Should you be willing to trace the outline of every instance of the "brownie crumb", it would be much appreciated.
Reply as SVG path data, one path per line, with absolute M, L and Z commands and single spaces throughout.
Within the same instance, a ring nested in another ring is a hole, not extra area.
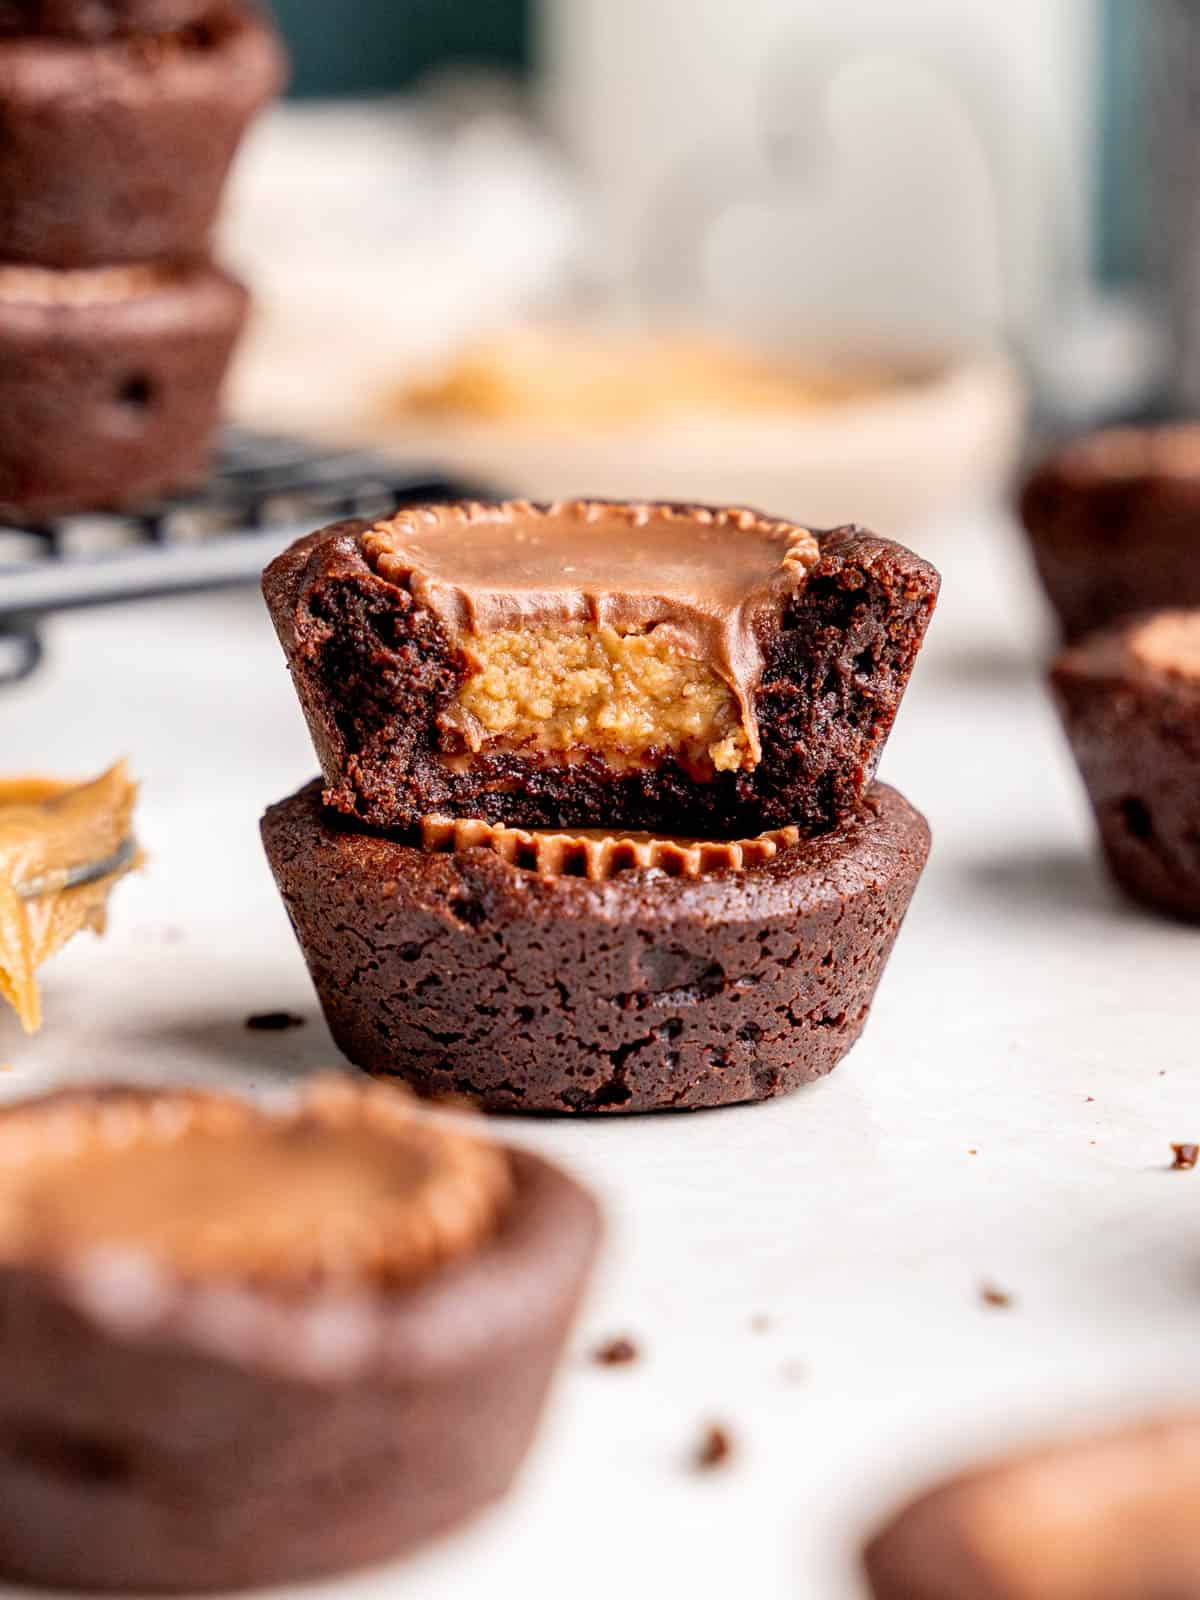
M 592 1360 L 594 1364 L 607 1367 L 631 1365 L 640 1358 L 640 1351 L 632 1339 L 622 1336 L 611 1339 L 598 1346 L 592 1353 Z
M 250 1031 L 282 1032 L 305 1025 L 305 1018 L 290 1012 L 280 1010 L 251 1014 L 245 1018 L 245 1027 Z
M 1185 1171 L 1195 1169 L 1200 1158 L 1200 1145 L 1193 1143 L 1173 1143 L 1171 1147 L 1174 1158 L 1170 1170 Z
M 1014 1302 L 1011 1294 L 990 1283 L 981 1284 L 979 1292 L 982 1302 L 987 1306 L 992 1308 L 1005 1309 L 1011 1308 Z
M 731 1434 L 723 1425 L 713 1423 L 705 1428 L 695 1453 L 694 1462 L 697 1469 L 703 1471 L 711 1470 L 726 1465 L 733 1453 L 733 1442 Z

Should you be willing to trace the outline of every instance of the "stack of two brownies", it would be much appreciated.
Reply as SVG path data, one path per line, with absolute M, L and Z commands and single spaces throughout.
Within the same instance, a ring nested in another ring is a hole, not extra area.
M 853 527 L 821 534 L 741 509 L 583 501 L 540 507 L 523 502 L 407 508 L 383 524 L 341 524 L 300 541 L 267 568 L 264 589 L 326 777 L 268 811 L 264 844 L 336 1041 L 351 1059 L 372 1073 L 401 1076 L 423 1092 L 465 1092 L 493 1111 L 586 1112 L 697 1108 L 772 1097 L 831 1070 L 857 1038 L 929 849 L 926 823 L 900 795 L 872 779 L 937 597 L 938 574 L 909 550 Z
M 282 83 L 285 57 L 274 32 L 255 8 L 228 0 L 0 0 L 0 520 L 34 523 L 76 509 L 114 507 L 187 484 L 203 467 L 217 417 L 221 383 L 246 312 L 247 292 L 208 258 L 209 238 L 231 161 L 251 117 Z

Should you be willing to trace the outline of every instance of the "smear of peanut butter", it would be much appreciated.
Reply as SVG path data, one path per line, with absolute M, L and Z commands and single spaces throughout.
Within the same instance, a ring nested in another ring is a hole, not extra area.
M 14 1007 L 26 1033 L 36 1032 L 43 1020 L 36 970 L 82 929 L 104 932 L 109 894 L 117 881 L 140 863 L 136 857 L 105 877 L 76 887 L 54 886 L 54 875 L 112 857 L 131 836 L 136 788 L 123 761 L 96 780 L 81 785 L 37 776 L 0 779 L 0 997 Z M 27 899 L 21 888 L 50 877 L 49 891 Z

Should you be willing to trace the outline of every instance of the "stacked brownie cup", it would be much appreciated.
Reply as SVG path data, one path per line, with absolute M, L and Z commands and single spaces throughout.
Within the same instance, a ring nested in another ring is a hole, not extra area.
M 266 850 L 335 1038 L 348 1057 L 372 1073 L 401 1076 L 423 1092 L 463 1091 L 495 1111 L 583 1112 L 694 1108 L 772 1097 L 831 1070 L 856 1039 L 929 850 L 924 819 L 873 775 L 937 597 L 937 573 L 905 548 L 852 527 L 821 534 L 741 509 L 582 501 L 540 507 L 523 502 L 406 508 L 384 524 L 342 523 L 296 543 L 266 570 L 264 589 L 321 761 L 325 777 L 269 811 L 262 824 Z
M 1107 862 L 1115 879 L 1130 896 L 1161 911 L 1200 922 L 1200 425 L 1180 424 L 1159 427 L 1111 429 L 1070 443 L 1052 452 L 1030 475 L 1020 505 L 1039 571 L 1069 644 L 1051 668 L 1053 692 L 1094 810 Z
M 209 237 L 231 161 L 251 118 L 282 85 L 285 61 L 276 35 L 258 10 L 220 0 L 0 0 L 0 412 L 0 517 L 29 522 L 73 509 L 115 506 L 184 484 L 204 466 L 216 420 L 221 384 L 247 309 L 246 290 L 208 258 Z

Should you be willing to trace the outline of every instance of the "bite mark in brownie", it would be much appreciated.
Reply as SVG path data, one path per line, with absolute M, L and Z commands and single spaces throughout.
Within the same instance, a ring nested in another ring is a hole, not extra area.
M 460 508 L 462 527 L 434 508 L 408 513 L 424 541 L 345 523 L 300 541 L 268 567 L 263 586 L 325 772 L 327 804 L 374 827 L 407 827 L 431 812 L 530 827 L 615 827 L 721 838 L 792 824 L 814 834 L 852 813 L 869 785 L 937 598 L 937 573 L 908 550 L 854 528 L 818 535 L 743 511 L 581 502 L 547 509 L 518 505 Z M 548 525 L 578 574 L 552 582 L 540 571 L 506 588 L 499 531 L 515 549 Z M 455 571 L 453 551 L 437 566 L 429 554 L 437 530 L 466 541 L 486 530 L 495 574 Z M 487 651 L 503 635 L 500 661 Z

